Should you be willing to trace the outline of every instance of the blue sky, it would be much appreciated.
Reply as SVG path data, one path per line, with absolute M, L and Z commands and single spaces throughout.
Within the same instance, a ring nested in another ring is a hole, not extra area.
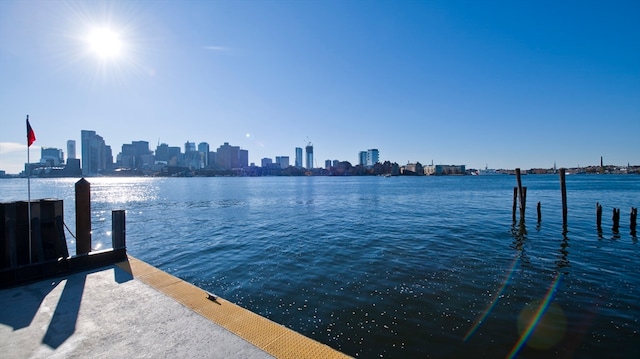
M 66 149 L 66 140 L 76 139 L 80 156 L 80 130 L 96 130 L 118 154 L 122 144 L 145 139 L 154 151 L 158 141 L 182 148 L 185 142 L 208 142 L 213 150 L 224 142 L 249 150 L 249 161 L 259 164 L 262 157 L 289 156 L 293 163 L 294 149 L 312 141 L 317 167 L 329 158 L 357 163 L 358 151 L 379 148 L 381 161 L 462 164 L 475 168 L 496 168 L 571 167 L 598 164 L 602 155 L 606 164 L 640 164 L 640 5 L 640 1 L 256 1 L 89 1 L 81 2 L 0 0 L 0 170 L 17 174 L 26 162 L 25 118 L 27 113 L 38 138 L 31 148 L 31 161 L 40 159 L 39 146 Z M 85 38 L 94 27 L 110 28 L 121 39 L 121 55 L 105 59 L 92 52 Z

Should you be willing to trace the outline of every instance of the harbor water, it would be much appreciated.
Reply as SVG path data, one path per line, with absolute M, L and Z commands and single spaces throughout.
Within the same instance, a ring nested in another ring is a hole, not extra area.
M 558 175 L 527 175 L 521 179 L 527 190 L 527 210 L 524 224 L 512 223 L 514 176 L 423 177 L 323 177 L 91 178 L 92 246 L 95 250 L 111 246 L 111 210 L 126 209 L 127 251 L 139 259 L 356 358 L 445 358 L 469 356 L 491 358 L 640 358 L 640 245 L 629 229 L 629 209 L 640 206 L 640 175 L 567 175 L 568 227 L 563 230 L 560 185 Z M 54 198 L 64 199 L 65 223 L 75 232 L 74 183 L 79 179 L 31 179 L 31 199 Z M 0 201 L 27 200 L 27 179 L 0 179 Z M 620 233 L 612 232 L 612 208 L 621 208 Z M 603 206 L 602 232 L 596 231 L 596 201 Z M 75 253 L 75 239 L 67 232 L 68 252 Z M 541 202 L 542 221 L 537 224 L 536 203 Z

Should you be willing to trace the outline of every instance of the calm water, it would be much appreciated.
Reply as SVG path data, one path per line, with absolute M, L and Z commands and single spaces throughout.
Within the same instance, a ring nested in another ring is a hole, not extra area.
M 420 177 L 358 177 L 176 178 L 92 178 L 93 247 L 110 247 L 111 209 L 127 209 L 127 243 L 130 254 L 192 283 L 350 355 L 360 357 L 480 357 L 565 358 L 640 357 L 640 249 L 637 238 L 629 234 L 629 208 L 640 207 L 640 176 L 585 175 L 567 176 L 568 232 L 563 236 L 559 176 L 523 175 L 523 185 L 528 187 L 526 226 L 513 225 L 511 215 L 514 176 Z M 74 179 L 32 179 L 32 198 L 60 198 L 65 200 L 65 222 L 74 230 Z M 0 201 L 26 200 L 26 179 L 0 180 Z M 603 231 L 599 236 L 595 227 L 595 202 L 603 204 Z M 620 234 L 611 232 L 612 207 L 621 208 Z M 542 224 L 537 225 L 535 203 L 542 203 Z M 76 253 L 73 238 L 68 235 L 70 253 Z

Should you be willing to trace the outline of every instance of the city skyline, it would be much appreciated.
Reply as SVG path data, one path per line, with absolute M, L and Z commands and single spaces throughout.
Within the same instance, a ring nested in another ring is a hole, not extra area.
M 114 146 L 130 142 L 131 137 L 147 136 L 150 143 L 182 144 L 188 138 L 215 144 L 229 142 L 248 150 L 251 162 L 283 155 L 295 158 L 292 148 L 314 144 L 313 158 L 319 167 L 327 158 L 357 163 L 359 151 L 379 147 L 382 161 L 463 164 L 470 168 L 527 168 L 572 167 L 597 164 L 601 155 L 609 165 L 640 164 L 640 47 L 639 2 L 621 1 L 605 6 L 598 2 L 564 3 L 530 2 L 396 1 L 215 2 L 65 1 L 0 1 L 0 169 L 14 174 L 22 170 L 27 157 L 24 119 L 28 114 L 37 138 L 30 151 L 45 147 L 63 148 L 66 139 L 81 143 L 79 129 L 92 128 Z

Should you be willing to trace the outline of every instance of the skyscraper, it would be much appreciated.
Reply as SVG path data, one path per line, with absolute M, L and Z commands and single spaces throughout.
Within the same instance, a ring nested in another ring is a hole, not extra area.
M 295 167 L 300 168 L 302 168 L 303 159 L 302 154 L 302 148 L 298 147 L 296 147 L 295 150 Z
M 96 175 L 106 170 L 110 170 L 113 162 L 113 159 L 110 146 L 106 145 L 104 140 L 101 136 L 97 135 L 95 131 L 85 130 L 81 130 L 82 174 L 84 176 L 89 176 Z
M 185 153 L 191 152 L 195 152 L 196 151 L 196 147 L 195 142 L 191 142 L 187 141 L 184 146 Z
M 227 141 L 217 149 L 216 162 L 216 166 L 221 169 L 225 169 L 229 170 L 240 167 L 240 147 L 236 146 L 231 146 Z
M 369 167 L 373 167 L 379 160 L 379 153 L 378 149 L 368 149 L 367 152 L 367 158 L 366 165 Z
M 276 163 L 279 164 L 280 168 L 283 169 L 289 167 L 289 157 L 287 156 L 276 156 Z
M 313 146 L 311 142 L 309 142 L 305 148 L 306 154 L 306 168 L 308 169 L 312 169 L 314 164 L 313 159 Z
M 76 157 L 76 144 L 75 140 L 68 140 L 67 143 L 67 158 L 70 159 L 75 159 Z
M 202 159 L 203 165 L 205 168 L 209 166 L 209 156 L 210 148 L 209 144 L 205 142 L 202 142 L 198 144 L 198 151 L 200 154 Z
M 366 166 L 367 164 L 367 152 L 365 151 L 360 151 L 358 157 L 358 164 L 362 166 Z

